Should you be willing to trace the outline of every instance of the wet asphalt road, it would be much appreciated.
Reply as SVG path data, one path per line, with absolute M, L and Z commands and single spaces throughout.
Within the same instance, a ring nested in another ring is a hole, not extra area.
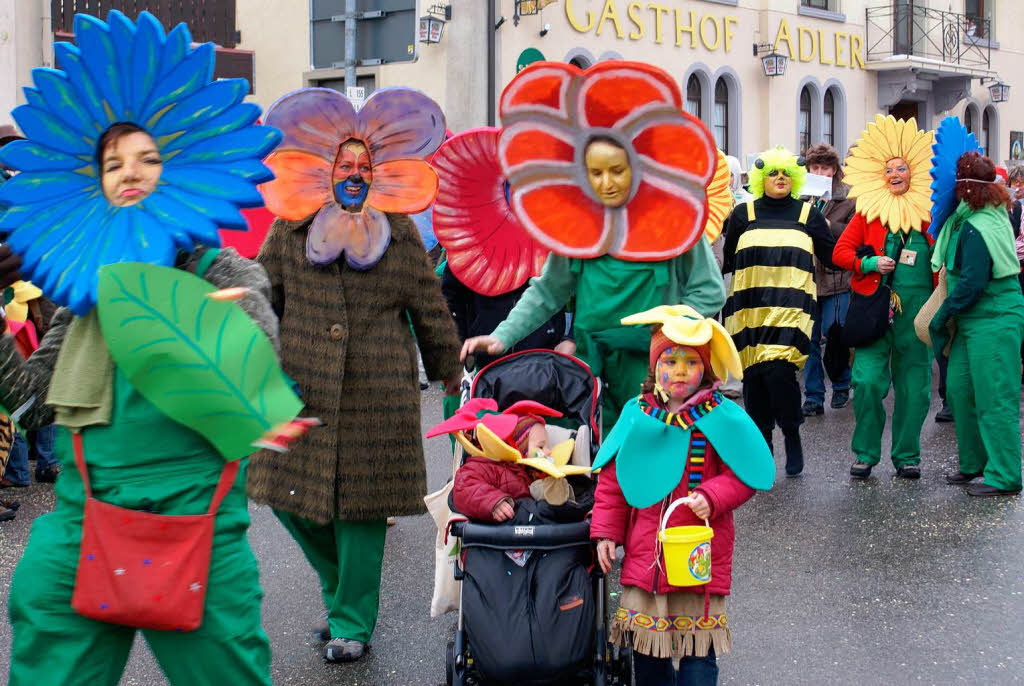
M 942 473 L 956 466 L 953 425 L 935 425 L 930 415 L 923 432 L 923 478 L 918 482 L 894 481 L 892 466 L 882 463 L 867 482 L 852 483 L 846 475 L 850 459 L 847 449 L 854 414 L 851 407 L 808 420 L 803 430 L 807 467 L 801 479 L 781 478 L 774 491 L 758 495 L 736 514 L 737 544 L 729 612 L 734 634 L 734 652 L 720 659 L 721 684 L 801 685 L 946 684 L 1024 684 L 1024 499 L 970 499 L 962 490 L 944 485 Z M 253 506 L 250 538 L 262 569 L 264 625 L 273 645 L 274 684 L 329 685 L 435 685 L 444 683 L 444 652 L 455 618 L 429 618 L 435 528 L 427 516 L 403 518 L 388 533 L 380 618 L 369 657 L 353 665 L 326 665 L 308 630 L 322 610 L 315 576 L 292 541 L 267 508 Z M 16 521 L 0 523 L 0 613 L 6 619 L 6 591 L 13 568 L 24 547 L 32 517 L 52 507 L 52 489 L 36 485 L 15 494 L 24 503 Z M 156 686 L 166 683 L 144 643 L 138 641 L 121 684 Z M 440 487 L 451 473 L 447 439 L 426 441 L 430 488 Z M 424 394 L 423 421 L 427 427 L 440 419 L 440 393 L 434 389 Z M 6 683 L 11 626 L 0 623 L 0 683 Z

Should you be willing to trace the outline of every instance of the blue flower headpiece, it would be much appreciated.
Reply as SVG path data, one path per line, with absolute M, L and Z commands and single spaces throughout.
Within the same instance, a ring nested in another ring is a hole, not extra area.
M 929 232 L 933 237 L 937 236 L 943 225 L 958 205 L 955 194 L 957 160 L 965 153 L 974 151 L 983 152 L 973 133 L 969 132 L 956 116 L 950 116 L 943 119 L 936 131 L 930 173 L 933 180 L 930 185 L 932 206 Z
M 74 18 L 76 45 L 62 42 L 55 44 L 55 57 L 62 69 L 34 68 L 34 87 L 25 87 L 26 103 L 11 113 L 27 139 L 12 142 L 0 150 L 0 163 L 22 172 L 0 186 L 0 231 L 9 232 L 8 245 L 24 259 L 23 273 L 56 302 L 83 316 L 96 302 L 98 268 L 106 264 L 130 261 L 172 266 L 179 249 L 190 250 L 197 244 L 219 246 L 218 227 L 243 229 L 247 226 L 238 209 L 264 204 L 255 185 L 274 178 L 262 160 L 282 138 L 277 128 L 255 125 L 261 108 L 242 102 L 249 88 L 245 78 L 213 81 L 214 47 L 210 43 L 191 48 L 191 36 L 184 23 L 165 34 L 157 18 L 142 11 L 136 25 L 119 11 L 111 11 L 106 22 L 81 13 Z M 104 132 L 116 122 L 133 122 L 153 136 L 164 164 L 157 188 L 139 203 L 122 208 L 110 204 L 102 192 L 97 143 Z

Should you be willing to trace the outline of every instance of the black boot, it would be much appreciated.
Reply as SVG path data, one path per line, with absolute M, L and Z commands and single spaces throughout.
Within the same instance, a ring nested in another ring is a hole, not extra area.
M 803 470 L 804 466 L 804 462 L 801 439 L 798 431 L 793 431 L 791 434 L 785 435 L 786 465 L 785 469 L 787 476 L 793 477 L 799 475 Z

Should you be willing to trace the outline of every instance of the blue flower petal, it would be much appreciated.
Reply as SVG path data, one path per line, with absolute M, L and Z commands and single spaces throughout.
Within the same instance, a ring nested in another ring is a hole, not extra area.
M 64 198 L 56 202 L 46 202 L 29 205 L 16 205 L 5 213 L 1 227 L 11 231 L 6 241 L 13 251 L 23 256 L 31 243 L 42 235 L 43 237 L 51 227 L 58 227 L 63 221 L 64 215 L 90 199 L 86 193 Z
M 26 86 L 23 90 L 28 104 L 39 109 L 46 110 L 47 106 L 46 102 L 39 91 L 35 88 Z
M 33 203 L 78 192 L 95 186 L 96 181 L 76 172 L 60 171 L 50 172 L 27 172 L 16 175 L 0 185 L 0 205 L 7 206 L 17 203 Z
M 244 79 L 224 79 L 210 84 L 189 97 L 183 99 L 162 115 L 158 114 L 149 129 L 154 137 L 175 133 L 202 125 L 231 107 L 242 102 L 247 92 L 247 86 Z
M 91 166 L 92 162 L 91 158 L 70 155 L 53 149 L 34 141 L 25 139 L 13 141 L 0 149 L 0 165 L 23 172 L 37 172 L 53 170 L 62 170 L 67 171 Z
M 132 48 L 135 41 L 135 26 L 121 11 L 113 10 L 108 13 L 107 22 L 116 60 L 119 75 L 131 74 L 131 66 Z M 120 77 L 120 90 L 123 106 L 123 118 L 128 121 L 134 121 L 138 114 L 133 106 L 134 98 L 132 90 L 132 80 Z
M 165 42 L 163 27 L 156 18 L 147 11 L 139 14 L 136 40 L 131 55 L 131 105 L 134 112 L 141 112 L 155 85 L 159 74 L 161 57 Z
M 66 74 L 80 96 L 78 101 L 81 107 L 89 112 L 94 124 L 97 133 L 101 133 L 113 123 L 108 112 L 102 106 L 102 96 L 84 65 L 80 50 L 74 45 L 64 42 L 57 42 L 54 47 L 56 60 Z
M 257 156 L 262 157 L 276 146 L 282 136 L 279 130 L 267 126 L 253 126 L 197 143 L 178 153 L 174 160 L 175 165 L 194 164 L 209 164 L 213 162 L 232 162 L 254 156 L 253 152 L 257 150 L 262 152 Z
M 111 38 L 108 26 L 100 20 L 89 15 L 77 14 L 74 22 L 76 42 L 83 54 L 87 54 L 89 58 L 85 62 L 85 66 L 99 90 L 106 106 L 110 109 L 114 121 L 121 121 L 125 119 L 125 104 L 123 96 L 123 84 L 120 74 L 120 61 Z
M 82 108 L 79 100 L 79 96 L 71 85 L 65 73 L 57 70 L 42 68 L 33 70 L 33 78 L 39 92 L 46 104 L 47 108 L 77 133 L 83 137 L 89 137 L 94 131 L 93 121 L 88 111 Z
M 176 246 L 167 233 L 162 231 L 150 215 L 136 208 L 132 208 L 132 214 L 128 240 L 133 245 L 139 261 L 154 264 L 173 264 L 178 248 L 183 246 Z M 191 249 L 195 246 L 189 245 L 186 249 Z
M 152 125 L 151 120 L 159 111 L 195 93 L 211 81 L 214 67 L 214 49 L 212 44 L 206 43 L 199 46 L 184 58 L 180 64 L 168 74 L 161 77 L 157 87 L 153 90 L 139 115 L 141 120 L 146 122 L 147 127 Z
M 172 230 L 176 236 L 184 236 L 193 241 L 193 237 L 202 237 L 217 236 L 217 226 L 209 217 L 182 204 L 159 189 L 141 202 L 138 206 L 151 215 L 161 225 L 165 227 L 168 231 Z M 212 243 L 204 239 L 205 244 L 219 245 L 219 241 Z M 176 238 L 177 245 L 182 245 L 180 238 Z
M 251 127 L 259 118 L 259 107 L 251 103 L 241 103 L 225 111 L 204 123 L 201 127 L 193 129 L 180 136 L 157 139 L 165 156 L 187 148 L 201 141 L 205 141 L 220 135 Z
M 932 199 L 931 221 L 928 231 L 933 237 L 937 236 L 943 225 L 956 208 L 957 202 L 955 195 L 956 175 L 956 165 L 960 156 L 969 151 L 983 152 L 973 133 L 970 133 L 957 117 L 949 116 L 942 120 L 936 130 L 930 173 L 933 179 L 930 185 L 932 189 Z
M 189 169 L 217 171 L 227 173 L 255 184 L 264 183 L 273 179 L 274 175 L 270 169 L 258 159 L 248 159 L 235 162 L 229 166 L 223 165 L 200 165 L 192 164 L 185 166 Z M 169 165 L 165 163 L 165 170 Z
M 95 143 L 88 138 L 74 132 L 52 114 L 42 109 L 37 108 L 31 105 L 22 105 L 12 110 L 12 115 L 26 138 L 46 141 L 51 147 L 55 147 L 71 154 L 94 154 Z
M 245 207 L 255 207 L 263 204 L 262 197 L 253 184 L 223 172 L 188 167 L 183 169 L 165 168 L 160 179 L 162 184 L 167 184 L 187 193 L 203 196 L 214 197 L 221 196 L 229 198 L 238 205 Z
M 208 216 L 217 226 L 244 229 L 248 226 L 241 216 L 236 205 L 229 201 L 213 197 L 206 197 L 200 198 L 188 193 L 183 192 L 172 186 L 162 186 L 160 192 L 181 205 Z
M 191 43 L 191 36 L 186 25 L 183 23 L 177 25 L 167 34 L 161 61 L 160 77 L 162 78 L 175 68 L 184 58 Z

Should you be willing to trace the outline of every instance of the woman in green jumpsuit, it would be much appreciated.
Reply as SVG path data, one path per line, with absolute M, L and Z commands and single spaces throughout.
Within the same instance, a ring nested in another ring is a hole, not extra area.
M 992 161 L 975 152 L 961 156 L 957 166 L 956 197 L 962 202 L 944 224 L 936 245 L 933 267 L 947 269 L 948 295 L 929 326 L 936 356 L 943 354 L 952 332 L 947 377 L 947 399 L 954 417 L 959 453 L 958 471 L 946 475 L 947 483 L 968 486 L 968 494 L 979 496 L 1019 494 L 1022 487 L 1020 413 L 1020 347 L 1024 329 L 1024 302 L 1018 277 L 1020 268 L 1015 253 L 1012 229 L 1005 208 L 1010 198 L 1004 186 L 995 182 L 996 172 Z M 969 483 L 981 475 L 982 483 Z

